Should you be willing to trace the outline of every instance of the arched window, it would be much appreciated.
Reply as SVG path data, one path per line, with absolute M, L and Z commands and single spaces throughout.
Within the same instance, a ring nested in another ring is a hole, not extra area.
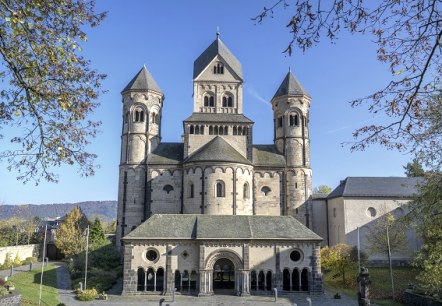
M 224 135 L 224 130 L 223 126 L 220 126 L 219 129 L 219 135 Z
M 218 130 L 218 126 L 215 126 L 214 129 L 214 134 L 217 135 L 219 134 Z
M 213 135 L 213 126 L 209 126 L 209 135 Z
M 224 135 L 228 135 L 228 127 L 226 126 L 224 126 Z
M 144 112 L 141 108 L 137 108 L 135 111 L 135 116 L 134 121 L 137 122 L 144 122 Z
M 227 106 L 229 107 L 233 107 L 233 99 L 230 95 L 227 100 Z
M 233 135 L 237 135 L 237 128 L 235 125 L 233 128 Z
M 222 63 L 218 62 L 214 67 L 213 72 L 215 74 L 223 74 L 224 72 L 224 68 Z
M 194 134 L 194 126 L 192 125 L 190 125 L 190 132 L 188 133 L 193 134 Z
M 222 107 L 227 107 L 227 98 L 225 95 L 222 99 Z
M 209 97 L 208 96 L 204 96 L 204 105 L 205 107 L 209 106 Z
M 265 186 L 261 188 L 261 192 L 263 192 L 266 197 L 271 191 L 271 189 L 267 186 Z
M 170 185 L 165 185 L 163 188 L 163 190 L 167 192 L 167 194 L 168 194 L 175 189 Z
M 238 127 L 237 134 L 238 135 L 242 135 L 242 127 Z
M 213 94 L 209 93 L 206 93 L 204 96 L 204 106 L 207 107 L 214 107 L 215 105 L 214 101 L 214 97 Z
M 195 134 L 199 134 L 199 126 L 196 126 L 195 129 Z
M 210 107 L 214 107 L 215 106 L 214 101 L 214 96 L 210 96 L 209 101 L 209 105 Z
M 282 127 L 283 125 L 283 117 L 281 116 L 282 117 L 278 117 L 278 127 Z
M 225 197 L 225 186 L 223 181 L 219 180 L 217 181 L 216 182 L 215 188 L 216 190 L 216 197 Z
M 203 136 L 204 132 L 204 126 L 201 126 L 200 129 L 200 134 L 202 134 Z
M 244 183 L 243 188 L 243 197 L 244 199 L 248 199 L 250 196 L 250 189 L 248 183 L 246 183 L 248 182 Z
M 190 184 L 189 189 L 189 198 L 194 198 L 194 184 Z
M 289 117 L 289 126 L 298 126 L 299 124 L 299 119 L 298 114 L 291 114 Z

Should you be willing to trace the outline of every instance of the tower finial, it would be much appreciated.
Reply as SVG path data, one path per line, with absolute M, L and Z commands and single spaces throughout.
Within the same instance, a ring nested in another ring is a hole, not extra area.
M 291 67 L 289 65 L 289 69 L 288 70 L 290 74 L 291 72 Z
M 218 40 L 220 35 L 219 29 L 219 26 L 217 26 L 217 29 L 216 36 Z

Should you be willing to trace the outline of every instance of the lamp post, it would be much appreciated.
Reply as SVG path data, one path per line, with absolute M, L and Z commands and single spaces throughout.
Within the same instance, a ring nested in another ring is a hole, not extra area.
M 87 288 L 87 278 L 88 260 L 88 254 L 89 236 L 89 224 L 86 230 L 86 245 L 85 262 L 85 275 L 84 286 L 84 290 L 88 289 Z
M 43 276 L 44 268 L 44 262 L 46 255 L 46 247 L 47 229 L 47 223 L 45 226 L 44 238 L 43 249 L 42 261 L 41 272 L 40 284 L 39 293 L 39 300 L 38 304 L 39 306 L 41 305 L 42 289 Z

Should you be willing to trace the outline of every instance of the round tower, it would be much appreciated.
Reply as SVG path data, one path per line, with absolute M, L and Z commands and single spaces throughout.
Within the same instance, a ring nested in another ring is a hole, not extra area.
M 117 215 L 117 245 L 121 238 L 127 234 L 146 219 L 145 199 L 146 181 L 146 158 L 148 154 L 155 150 L 159 143 L 161 138 L 161 133 L 160 129 L 162 105 L 164 96 L 161 90 L 146 67 L 144 66 L 121 92 L 122 96 L 123 110 L 123 121 L 121 141 L 121 151 L 119 181 L 118 210 Z
M 272 99 L 272 107 L 274 114 L 274 140 L 277 150 L 285 156 L 286 164 L 284 187 L 285 195 L 283 200 L 284 204 L 284 213 L 295 217 L 304 224 L 309 227 L 311 224 L 311 216 L 309 204 L 309 199 L 311 195 L 312 185 L 312 174 L 310 166 L 309 114 L 310 104 L 311 98 L 298 81 L 293 74 L 289 71 Z

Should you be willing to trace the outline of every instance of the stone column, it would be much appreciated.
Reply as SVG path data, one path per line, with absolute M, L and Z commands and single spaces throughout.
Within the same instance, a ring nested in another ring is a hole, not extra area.
M 239 282 L 238 291 L 238 293 L 242 296 L 249 296 L 250 294 L 250 272 L 249 270 L 241 269 L 239 270 L 238 271 L 239 277 L 237 278 Z
M 275 247 L 275 274 L 274 272 L 275 277 L 274 288 L 278 288 L 277 289 L 280 293 L 282 290 L 283 281 L 283 277 L 282 272 L 280 266 L 281 265 L 280 260 L 280 247 Z
M 322 293 L 323 291 L 323 281 L 321 269 L 320 254 L 320 247 L 319 243 L 316 243 L 312 248 L 311 265 L 312 269 L 310 282 L 310 291 L 313 292 L 317 292 Z
M 171 245 L 167 245 L 166 250 L 166 266 L 165 275 L 166 283 L 166 287 L 164 288 L 165 292 L 170 293 L 173 288 L 174 290 L 174 274 L 172 268 L 172 256 L 171 258 L 172 252 L 172 247 Z
M 136 292 L 137 290 L 137 271 L 136 271 L 131 268 L 131 264 L 133 257 L 132 251 L 134 246 L 130 244 L 126 244 L 124 247 L 123 273 L 123 294 L 132 294 Z
M 198 296 L 207 296 L 212 294 L 213 293 L 211 289 L 211 281 L 210 274 L 214 271 L 210 270 L 200 270 L 199 287 L 199 291 Z

